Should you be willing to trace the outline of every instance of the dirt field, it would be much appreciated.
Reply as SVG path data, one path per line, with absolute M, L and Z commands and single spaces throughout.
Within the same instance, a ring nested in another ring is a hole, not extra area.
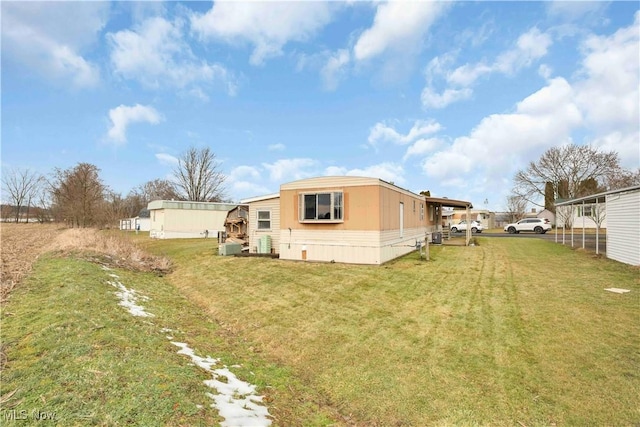
M 107 256 L 109 263 L 122 267 L 138 270 L 164 272 L 170 268 L 170 261 L 166 259 L 149 255 L 115 232 L 110 234 L 101 232 L 95 229 L 69 229 L 57 224 L 3 224 L 0 228 L 1 257 L 0 286 L 0 303 L 5 302 L 11 291 L 29 272 L 33 264 L 41 254 L 50 251 L 70 251 L 77 250 L 93 252 Z
M 50 249 L 53 242 L 66 230 L 58 225 L 48 224 L 17 224 L 3 223 L 0 228 L 1 259 L 0 282 L 0 303 L 5 301 L 11 291 L 31 269 L 32 265 L 39 256 Z

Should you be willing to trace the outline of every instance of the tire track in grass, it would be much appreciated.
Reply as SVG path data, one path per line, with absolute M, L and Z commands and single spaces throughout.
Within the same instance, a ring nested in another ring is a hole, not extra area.
M 176 353 L 188 356 L 193 364 L 204 370 L 212 375 L 212 379 L 203 381 L 206 386 L 215 390 L 219 394 L 207 393 L 205 394 L 215 402 L 211 406 L 217 409 L 220 416 L 224 418 L 221 427 L 259 427 L 271 425 L 268 408 L 262 405 L 263 397 L 255 394 L 256 386 L 239 379 L 225 366 L 216 369 L 212 368 L 221 361 L 208 356 L 204 357 L 198 355 L 186 343 L 171 341 L 173 337 L 167 336 L 171 343 L 180 348 Z M 109 280 L 106 282 L 116 288 L 116 295 L 120 300 L 119 305 L 125 308 L 131 315 L 139 317 L 155 317 L 152 313 L 147 312 L 144 307 L 138 304 L 139 301 L 149 301 L 148 297 L 139 294 L 134 290 L 128 288 L 119 281 L 119 276 L 106 266 L 101 266 L 113 280 Z M 159 332 L 166 333 L 171 331 L 163 327 Z

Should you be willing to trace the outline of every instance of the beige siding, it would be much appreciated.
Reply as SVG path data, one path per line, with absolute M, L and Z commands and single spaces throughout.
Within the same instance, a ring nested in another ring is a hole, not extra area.
M 224 223 L 227 213 L 226 211 L 197 210 L 163 209 L 151 210 L 151 228 L 150 233 L 151 237 L 162 238 L 190 238 L 205 237 L 205 230 L 208 230 L 208 237 L 217 237 L 218 231 L 224 231 Z
M 358 264 L 381 264 L 395 258 L 406 254 L 416 249 L 415 245 L 416 241 L 424 242 L 426 228 L 419 228 L 405 229 L 404 237 L 400 238 L 396 230 L 384 232 L 367 230 L 356 231 L 344 230 L 310 230 L 306 229 L 294 230 L 282 229 L 280 237 L 280 259 L 303 260 L 303 251 L 306 251 L 306 259 L 311 261 L 340 262 Z
M 281 185 L 280 202 L 282 218 L 280 237 L 280 255 L 282 259 L 302 260 L 304 252 L 308 261 L 331 261 L 361 264 L 380 264 L 415 250 L 417 240 L 423 243 L 428 228 L 434 221 L 429 221 L 427 204 L 424 197 L 375 178 L 349 177 L 318 177 Z M 299 217 L 299 198 L 301 194 L 316 192 L 332 192 L 343 191 L 343 221 L 335 222 L 300 222 Z M 403 215 L 400 219 L 401 202 Z
M 306 190 L 314 188 L 328 188 L 334 186 L 346 187 L 355 186 L 361 186 L 372 185 L 377 186 L 381 181 L 375 178 L 340 176 L 329 176 L 325 177 L 321 177 L 305 179 L 284 184 L 281 186 L 281 190 Z
M 416 250 L 416 242 L 424 243 L 425 237 L 427 237 L 431 240 L 430 232 L 428 235 L 427 232 L 427 227 L 421 227 L 417 228 L 405 229 L 402 237 L 399 236 L 396 230 L 384 231 L 380 233 L 380 257 L 383 263 Z
M 381 264 L 379 247 L 380 237 L 379 231 L 322 230 L 292 229 L 282 229 L 280 240 L 280 259 L 303 260 L 303 251 L 306 251 L 306 259 L 314 261 L 331 261 L 360 264 Z
M 270 235 L 272 240 L 271 244 L 273 253 L 278 253 L 280 242 L 280 198 L 277 197 L 264 200 L 249 202 L 249 223 L 248 228 L 249 246 L 249 250 L 252 254 L 257 252 L 259 238 L 265 235 Z M 258 217 L 257 212 L 260 210 L 267 210 L 271 212 L 271 228 L 268 230 L 258 230 Z

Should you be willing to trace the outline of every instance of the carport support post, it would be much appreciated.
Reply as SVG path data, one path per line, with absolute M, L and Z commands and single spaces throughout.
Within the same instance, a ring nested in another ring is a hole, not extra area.
M 429 241 L 429 240 L 427 236 L 425 236 L 425 260 L 428 261 L 430 260 Z
M 582 241 L 582 248 L 584 251 L 585 247 L 585 203 L 583 199 L 582 206 L 582 213 L 581 211 L 582 217 Z
M 596 242 L 595 247 L 596 255 L 600 254 L 599 253 L 599 233 L 601 221 L 596 224 Z M 599 202 L 597 197 L 596 199 L 596 211 L 595 211 L 598 218 L 601 218 L 599 207 Z
M 467 224 L 466 231 L 466 246 L 469 246 L 471 238 L 471 227 L 470 210 L 470 206 L 471 205 L 467 204 L 466 209 L 466 226 Z

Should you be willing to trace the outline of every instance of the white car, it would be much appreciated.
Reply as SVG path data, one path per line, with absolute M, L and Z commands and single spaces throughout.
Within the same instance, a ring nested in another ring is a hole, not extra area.
M 465 231 L 467 230 L 467 223 L 464 219 L 457 224 L 451 225 L 450 230 L 453 233 Z M 471 224 L 471 229 L 472 233 L 480 233 L 482 232 L 484 228 L 482 224 L 480 222 L 476 221 L 472 221 Z
M 514 223 L 508 224 L 504 227 L 504 231 L 512 234 L 516 234 L 525 231 L 534 232 L 538 234 L 543 234 L 552 229 L 552 227 L 548 219 L 544 218 L 526 218 Z

